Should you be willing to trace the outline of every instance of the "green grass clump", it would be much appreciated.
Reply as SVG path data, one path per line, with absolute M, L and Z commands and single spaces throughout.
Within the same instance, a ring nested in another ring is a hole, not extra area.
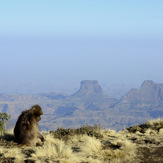
M 104 135 L 100 134 L 101 127 L 100 125 L 96 125 L 92 126 L 87 125 L 76 129 L 72 129 L 68 128 L 69 129 L 59 128 L 55 131 L 50 131 L 51 135 L 52 133 L 54 137 L 60 139 L 67 139 L 69 135 L 70 136 L 79 135 L 83 135 L 85 134 L 89 136 L 98 138 L 99 139 L 103 138 L 103 136 Z

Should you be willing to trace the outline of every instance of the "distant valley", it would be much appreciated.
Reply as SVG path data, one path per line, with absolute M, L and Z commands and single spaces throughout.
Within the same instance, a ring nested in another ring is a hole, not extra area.
M 116 99 L 104 94 L 102 89 L 98 82 L 94 80 L 85 80 L 81 82 L 79 90 L 71 95 L 67 95 L 54 93 L 45 93 L 34 95 L 16 94 L 12 95 L 6 94 L 0 94 L 0 112 L 6 112 L 11 115 L 11 119 L 8 124 L 8 128 L 13 127 L 16 120 L 18 116 L 22 110 L 29 109 L 33 104 L 38 104 L 42 107 L 44 114 L 39 124 L 41 130 L 55 130 L 59 127 L 70 128 L 76 128 L 82 125 L 89 125 L 100 124 L 104 128 L 108 128 L 118 130 L 128 127 L 132 125 L 142 123 L 147 120 L 155 118 L 163 117 L 163 84 L 158 84 L 152 81 L 144 81 L 140 88 L 141 89 L 132 89 L 125 94 L 121 99 Z

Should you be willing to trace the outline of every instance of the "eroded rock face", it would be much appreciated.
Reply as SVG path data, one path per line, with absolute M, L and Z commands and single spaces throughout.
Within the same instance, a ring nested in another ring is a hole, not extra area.
M 81 82 L 80 88 L 76 93 L 72 94 L 76 96 L 91 95 L 103 95 L 103 92 L 101 87 L 98 83 L 98 81 L 94 80 L 84 80 L 82 81 Z
M 129 91 L 126 95 L 122 97 L 122 101 L 125 102 L 131 103 L 134 104 L 138 104 L 136 103 L 143 104 L 152 104 L 157 105 L 162 102 L 163 97 L 162 96 L 163 88 L 161 84 L 157 84 L 152 81 L 146 80 L 148 81 L 144 81 L 140 89 L 133 89 Z

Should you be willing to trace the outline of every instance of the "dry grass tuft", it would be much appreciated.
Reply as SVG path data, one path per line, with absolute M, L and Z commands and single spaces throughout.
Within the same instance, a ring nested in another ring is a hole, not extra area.
M 21 149 L 19 148 L 8 148 L 0 147 L 0 154 L 2 155 L 3 153 L 3 157 L 1 158 L 8 158 L 12 159 L 16 162 L 19 163 L 20 161 L 20 163 L 24 160 L 25 156 L 21 151 Z
M 137 132 L 144 133 L 148 130 L 150 129 L 154 131 L 159 132 L 159 130 L 163 128 L 163 119 L 154 119 L 156 120 L 152 120 L 148 121 L 145 123 L 138 125 L 129 127 L 127 130 L 130 132 L 135 133 Z
M 50 134 L 45 136 L 45 142 L 44 146 L 35 148 L 34 151 L 35 153 L 31 155 L 33 160 L 34 157 L 34 160 L 41 160 L 43 162 L 47 160 L 51 160 L 56 161 L 60 160 L 62 162 L 66 162 L 64 161 L 70 162 L 74 162 L 76 158 L 73 154 L 73 152 L 70 146 L 66 145 L 64 141 L 58 139 L 54 139 L 52 135 Z

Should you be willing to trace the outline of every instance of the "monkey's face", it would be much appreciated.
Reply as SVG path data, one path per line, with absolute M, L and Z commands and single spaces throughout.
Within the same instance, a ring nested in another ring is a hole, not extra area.
M 35 118 L 37 122 L 41 120 L 41 117 L 40 116 L 36 116 Z
M 38 105 L 34 105 L 31 110 L 32 111 L 34 115 L 43 115 L 43 112 L 40 106 Z

